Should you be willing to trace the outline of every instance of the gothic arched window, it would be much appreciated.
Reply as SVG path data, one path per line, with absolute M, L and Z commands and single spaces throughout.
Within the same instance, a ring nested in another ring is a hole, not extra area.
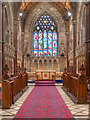
M 50 19 L 50 17 L 45 11 L 44 15 L 43 15 L 39 18 L 35 24 L 34 29 L 34 56 L 57 56 L 57 31 L 55 23 L 51 17 Z

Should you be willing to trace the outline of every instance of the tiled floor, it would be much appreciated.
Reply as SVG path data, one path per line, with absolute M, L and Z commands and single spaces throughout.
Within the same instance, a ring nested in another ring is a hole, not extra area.
M 87 120 L 88 117 L 89 119 L 89 104 L 76 104 L 69 98 L 67 94 L 63 91 L 62 86 L 60 87 L 61 86 L 56 86 L 64 101 L 73 115 L 75 119 L 76 118 L 79 118 L 77 119 L 82 118 L 86 118 L 86 120 Z
M 76 119 L 79 120 L 81 118 L 86 118 L 86 120 L 87 120 L 89 113 L 89 105 L 87 104 L 82 104 L 84 105 L 80 104 L 75 104 L 67 95 L 64 91 L 63 92 L 62 85 L 60 84 L 56 84 L 56 87 L 64 100 L 66 104 L 70 110 L 74 117 L 74 118 L 78 118 Z M 16 114 L 20 107 L 22 105 L 26 98 L 32 90 L 34 87 L 34 83 L 29 84 L 31 83 L 28 84 L 29 87 L 21 97 L 16 101 L 14 105 L 11 106 L 11 109 L 8 109 L 0 110 L 0 116 L 2 113 L 2 118 L 13 118 L 15 114 Z

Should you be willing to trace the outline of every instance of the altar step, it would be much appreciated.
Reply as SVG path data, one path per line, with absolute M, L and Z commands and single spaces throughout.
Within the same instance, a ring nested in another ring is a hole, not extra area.
M 40 81 L 42 80 L 39 81 L 34 85 L 39 86 L 55 86 L 55 83 L 52 81 L 42 81 L 44 80 Z
M 40 81 L 53 81 L 50 79 L 44 79 L 42 80 L 37 80 Z

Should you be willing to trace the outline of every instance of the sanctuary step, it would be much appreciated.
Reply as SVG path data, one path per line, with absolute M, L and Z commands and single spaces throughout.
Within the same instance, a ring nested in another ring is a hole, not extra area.
M 55 83 L 54 82 L 50 80 L 48 81 L 43 80 L 41 81 L 42 80 L 39 81 L 34 85 L 39 86 L 55 86 Z
M 53 80 L 51 79 L 46 80 L 48 79 L 42 79 L 44 80 L 37 80 L 40 81 L 48 81 L 46 82 L 51 81 Z

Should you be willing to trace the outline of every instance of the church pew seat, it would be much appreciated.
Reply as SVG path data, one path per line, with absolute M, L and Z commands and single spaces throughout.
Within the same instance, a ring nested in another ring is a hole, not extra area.
M 82 74 L 78 76 L 77 77 L 72 75 L 73 74 L 69 74 L 65 73 L 64 75 L 63 73 L 63 88 L 65 88 L 66 92 L 71 94 L 75 99 L 76 102 L 79 103 L 87 103 L 87 79 L 85 75 L 83 74 Z
M 26 73 L 22 73 L 24 74 L 18 74 L 16 77 L 16 75 L 13 77 L 11 77 L 7 75 L 5 75 L 9 77 L 4 77 L 6 76 L 3 77 L 2 86 L 2 108 L 5 109 L 9 109 L 12 104 L 14 104 L 15 100 L 15 98 L 19 92 L 23 91 L 23 89 L 27 86 L 28 74 Z

